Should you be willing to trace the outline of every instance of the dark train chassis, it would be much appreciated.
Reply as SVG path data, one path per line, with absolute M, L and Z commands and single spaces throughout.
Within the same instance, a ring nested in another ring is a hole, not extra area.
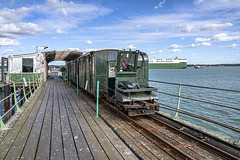
M 137 101 L 133 101 L 126 103 L 122 103 L 116 102 L 112 99 L 107 99 L 107 101 L 113 105 L 119 110 L 126 114 L 127 115 L 131 117 L 133 116 L 148 115 L 155 114 L 155 111 L 159 111 L 159 104 L 156 102 Z

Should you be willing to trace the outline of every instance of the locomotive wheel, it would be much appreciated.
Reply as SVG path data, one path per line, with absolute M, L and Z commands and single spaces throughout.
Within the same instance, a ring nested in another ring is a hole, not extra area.
M 119 105 L 118 106 L 118 110 L 119 110 L 124 113 L 125 109 L 123 106 Z

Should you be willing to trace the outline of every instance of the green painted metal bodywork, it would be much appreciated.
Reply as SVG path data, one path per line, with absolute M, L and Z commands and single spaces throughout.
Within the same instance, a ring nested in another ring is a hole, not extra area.
M 149 69 L 183 69 L 187 68 L 187 63 L 183 62 L 179 62 L 181 63 L 153 63 L 149 64 Z
M 107 94 L 108 97 L 112 97 L 114 95 L 115 99 L 122 103 L 132 101 L 131 99 L 140 100 L 147 100 L 159 99 L 152 91 L 158 89 L 152 88 L 148 86 L 148 57 L 146 53 L 138 51 L 133 51 L 113 50 L 109 50 L 105 50 L 95 51 L 88 53 L 82 56 L 77 60 L 72 61 L 67 63 L 67 68 L 69 75 L 67 76 L 78 74 L 79 76 L 79 86 L 95 94 L 97 93 L 96 89 L 98 80 L 100 82 L 99 89 L 101 94 L 103 93 Z M 119 84 L 126 81 L 137 82 L 140 86 L 141 89 L 127 89 L 123 90 L 119 88 Z M 130 57 L 129 64 L 133 66 L 133 72 L 125 72 L 121 71 L 121 62 L 124 57 Z M 110 78 L 109 76 L 110 72 L 109 67 L 110 63 L 114 66 L 116 65 L 115 70 L 116 68 L 116 77 Z M 73 77 L 70 79 L 77 84 L 77 80 Z M 116 59 L 110 57 L 112 56 Z M 116 90 L 117 92 L 112 91 Z

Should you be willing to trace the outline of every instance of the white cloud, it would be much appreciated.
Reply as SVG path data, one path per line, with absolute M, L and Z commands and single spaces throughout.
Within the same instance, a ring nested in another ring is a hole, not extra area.
M 226 45 L 218 46 L 218 48 L 234 48 L 240 45 L 238 44 L 233 44 L 229 45 Z
M 154 6 L 155 9 L 160 8 L 165 6 L 163 6 L 166 2 L 166 0 L 162 0 L 164 1 L 159 2 L 158 6 Z
M 191 48 L 203 46 L 211 46 L 211 43 L 207 42 L 201 42 L 203 43 L 193 44 L 187 46 L 185 47 Z
M 54 7 L 58 7 L 59 3 L 59 0 L 46 0 L 48 6 Z
M 32 23 L 28 23 L 21 22 L 17 23 L 13 24 L 14 23 L 6 24 L 1 24 L 0 27 L 0 37 L 7 37 L 11 38 L 18 37 L 20 35 L 35 35 L 43 31 L 44 29 L 39 26 L 39 25 Z
M 172 53 L 181 52 L 181 50 L 179 49 L 174 49 L 170 51 L 167 53 Z
M 31 8 L 21 7 L 23 8 L 11 9 L 6 8 L 0 9 L 0 24 L 6 23 L 10 23 L 22 21 L 22 19 L 28 16 L 29 16 L 29 12 L 34 9 L 33 7 Z
M 60 30 L 62 29 L 57 29 L 55 33 L 58 34 L 67 34 L 67 32 Z
M 217 34 L 212 37 L 211 41 L 226 41 L 239 40 L 240 38 L 240 36 L 229 36 L 225 33 L 220 33 L 222 34 Z
M 176 44 L 174 44 L 170 46 L 167 48 L 172 49 L 183 48 L 183 46 Z
M 164 51 L 160 50 L 157 50 L 159 51 L 154 51 L 150 52 L 151 54 L 162 53 Z
M 130 45 L 126 48 L 130 49 L 134 49 L 137 48 L 137 47 L 131 44 L 132 45 Z
M 6 54 L 10 54 L 14 52 L 14 50 L 12 49 L 6 49 L 8 50 L 4 50 L 0 53 L 3 55 Z
M 238 44 L 231 44 L 233 45 L 229 45 L 228 48 L 234 48 L 240 45 Z
M 206 42 L 211 41 L 211 38 L 203 38 L 197 37 L 196 39 L 195 37 L 195 41 L 194 39 L 195 43 L 200 42 Z
M 68 48 L 69 51 L 79 51 L 79 48 Z
M 46 27 L 50 29 L 59 29 L 67 31 L 73 28 L 77 28 L 79 24 L 82 24 L 93 20 L 98 18 L 99 17 L 104 16 L 112 12 L 112 10 L 108 8 L 103 7 L 99 5 L 95 5 L 86 3 L 78 3 L 71 1 L 69 2 L 57 0 L 47 0 L 46 2 L 47 6 L 40 6 L 40 9 L 37 11 L 40 13 L 47 16 L 49 18 L 45 18 L 39 19 L 39 23 Z
M 233 14 L 232 10 L 233 11 L 232 9 L 236 9 L 240 7 L 240 4 L 238 0 L 197 0 L 194 2 L 201 2 L 199 3 L 194 3 L 197 4 L 201 4 L 201 7 L 200 5 L 199 10 L 203 11 L 204 12 L 208 11 L 212 11 L 215 12 L 213 11 L 227 10 L 227 11 L 231 9 L 231 14 L 232 12 Z M 210 12 L 206 12 L 208 13 Z M 222 16 L 222 13 L 221 14 Z
M 17 40 L 8 38 L 0 38 L 0 47 L 15 46 L 21 45 L 20 44 Z
M 84 54 L 88 52 L 95 51 L 100 50 L 98 49 L 89 49 L 91 48 L 83 50 L 83 52 Z
M 206 0 L 195 0 L 195 4 L 197 4 L 197 5 L 202 3 Z
M 85 43 L 85 45 L 89 45 L 93 44 L 93 41 L 89 40 L 88 39 Z
M 207 24 L 199 28 L 199 29 L 204 31 L 209 30 L 213 30 L 229 27 L 234 25 L 231 23 L 218 24 L 214 23 L 209 23 L 211 24 Z
M 183 32 L 188 33 L 192 31 L 195 27 L 195 25 L 193 24 L 187 24 L 189 25 L 185 25 L 181 30 Z
M 67 10 L 64 8 L 62 8 L 61 11 L 62 15 L 66 17 L 68 14 Z

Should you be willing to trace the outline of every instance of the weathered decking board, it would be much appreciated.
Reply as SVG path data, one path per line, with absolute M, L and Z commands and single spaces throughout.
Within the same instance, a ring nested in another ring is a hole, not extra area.
M 59 160 L 68 159 L 137 159 L 135 155 L 132 152 L 120 139 L 105 123 L 101 118 L 96 119 L 94 113 L 85 101 L 79 96 L 77 96 L 75 91 L 68 86 L 59 78 L 55 75 L 51 75 L 50 79 L 44 84 L 27 105 L 22 114 L 0 143 L 0 159 L 55 159 Z

